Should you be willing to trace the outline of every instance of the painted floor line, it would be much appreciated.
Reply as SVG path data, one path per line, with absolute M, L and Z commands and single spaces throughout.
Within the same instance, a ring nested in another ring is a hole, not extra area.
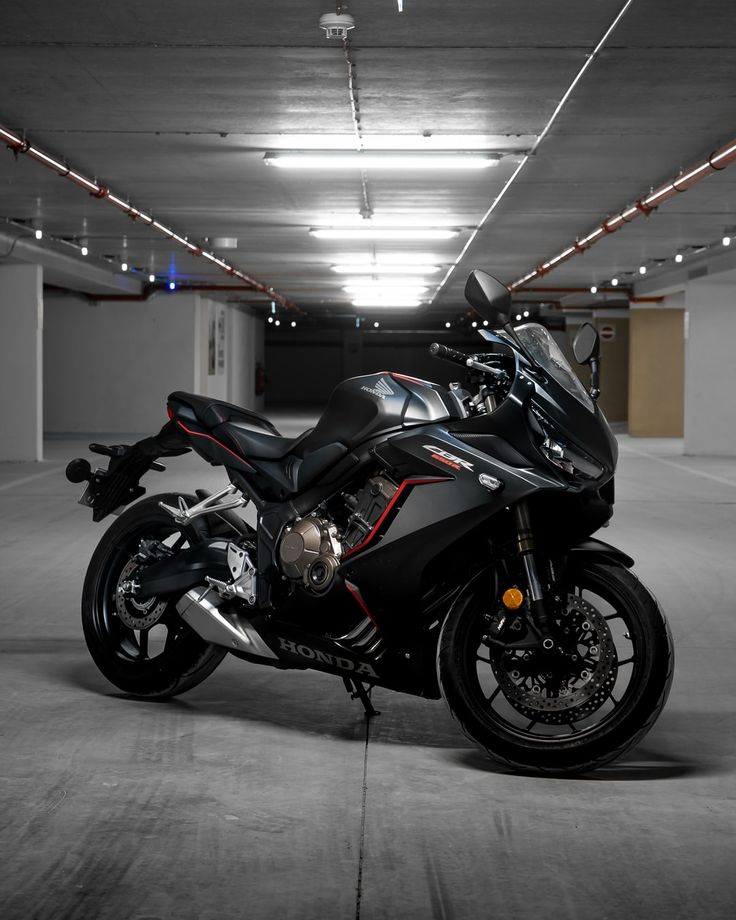
M 641 450 L 638 450 L 627 445 L 620 445 L 620 450 L 626 452 L 643 457 L 675 469 L 679 471 L 689 472 L 693 475 L 732 487 L 736 488 L 736 481 L 724 477 L 698 470 L 686 465 L 675 462 Z
M 19 479 L 0 485 L 0 491 L 8 490 L 52 475 L 60 472 L 62 467 L 58 466 L 49 470 Z

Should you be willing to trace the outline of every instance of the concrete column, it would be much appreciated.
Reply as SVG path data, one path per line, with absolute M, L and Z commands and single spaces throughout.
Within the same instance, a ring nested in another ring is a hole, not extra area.
M 42 268 L 38 265 L 7 265 L 0 268 L 0 461 L 42 461 L 43 409 L 43 382 L 42 341 L 43 323 Z
M 628 411 L 629 433 L 635 437 L 683 437 L 684 325 L 684 314 L 682 298 L 666 298 L 664 304 L 645 308 L 632 305 L 630 317 L 629 374 L 629 407 Z
M 685 297 L 687 320 L 685 391 L 685 453 L 695 455 L 736 456 L 736 382 L 734 348 L 736 341 L 736 284 L 723 282 L 693 281 L 687 285 Z

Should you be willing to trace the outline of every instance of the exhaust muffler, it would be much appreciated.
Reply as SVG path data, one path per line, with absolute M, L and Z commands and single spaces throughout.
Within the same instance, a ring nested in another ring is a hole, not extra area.
M 226 602 L 211 587 L 199 586 L 188 591 L 175 605 L 179 614 L 201 638 L 210 643 L 231 648 L 254 656 L 277 661 L 279 657 L 271 650 L 249 620 L 239 614 L 222 610 L 221 606 Z

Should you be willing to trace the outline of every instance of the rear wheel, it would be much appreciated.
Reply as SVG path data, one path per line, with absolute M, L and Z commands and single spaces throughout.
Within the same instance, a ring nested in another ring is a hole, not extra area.
M 157 505 L 160 500 L 176 505 L 176 495 L 167 494 L 150 497 L 126 510 L 104 535 L 91 559 L 84 585 L 82 603 L 82 620 L 85 639 L 93 660 L 106 678 L 125 693 L 144 698 L 163 698 L 176 695 L 194 687 L 212 673 L 226 655 L 226 649 L 206 643 L 180 617 L 175 606 L 178 596 L 155 597 L 145 601 L 138 601 L 127 591 L 125 583 L 133 580 L 141 563 L 137 558 L 142 541 L 149 541 L 162 553 L 178 552 L 203 537 L 203 529 L 194 525 L 182 527 Z M 189 505 L 197 501 L 195 496 L 183 496 Z
M 450 710 L 467 735 L 496 760 L 518 769 L 557 774 L 585 772 L 612 760 L 640 741 L 656 720 L 667 699 L 673 673 L 673 648 L 667 623 L 655 599 L 629 570 L 608 562 L 591 562 L 572 569 L 560 589 L 560 603 L 554 617 L 554 650 L 505 648 L 487 643 L 489 600 L 479 589 L 479 582 L 471 583 L 451 611 L 441 634 L 438 664 L 440 686 Z

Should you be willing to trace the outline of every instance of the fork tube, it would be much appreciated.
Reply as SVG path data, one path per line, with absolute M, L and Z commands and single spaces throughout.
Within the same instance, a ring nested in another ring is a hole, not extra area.
M 546 638 L 543 643 L 545 648 L 552 641 L 549 637 L 549 617 L 545 607 L 543 588 L 537 572 L 537 568 L 534 556 L 534 540 L 528 507 L 526 501 L 520 501 L 514 507 L 514 517 L 517 534 L 517 547 L 523 563 L 528 584 L 530 600 L 530 607 L 534 620 L 540 631 Z

